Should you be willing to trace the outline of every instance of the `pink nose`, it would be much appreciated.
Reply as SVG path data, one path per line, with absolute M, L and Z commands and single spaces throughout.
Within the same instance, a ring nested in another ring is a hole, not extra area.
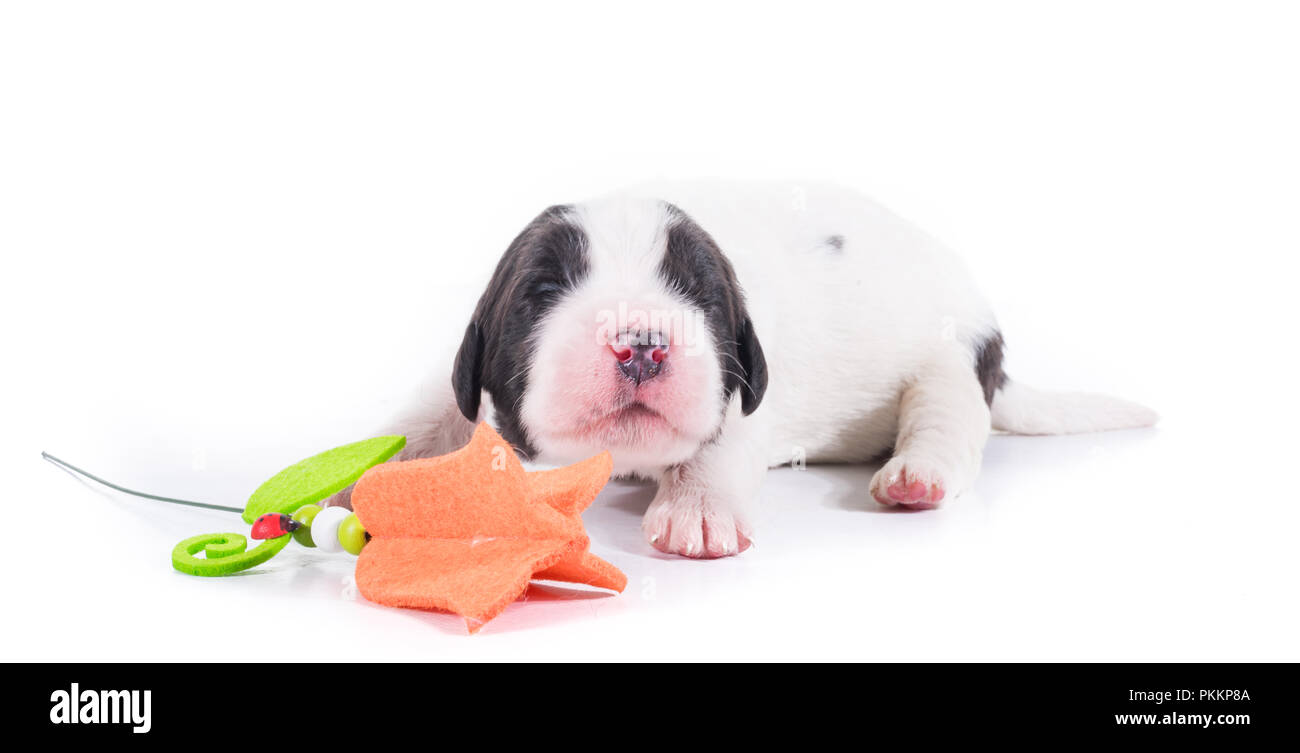
M 668 351 L 668 346 L 656 332 L 646 336 L 621 337 L 609 347 L 618 363 L 618 368 L 623 375 L 638 385 L 653 378 L 661 373 Z

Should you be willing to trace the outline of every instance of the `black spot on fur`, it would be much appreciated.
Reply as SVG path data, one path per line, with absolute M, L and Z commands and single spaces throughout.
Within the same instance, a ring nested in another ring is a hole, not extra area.
M 829 236 L 825 239 L 825 245 L 832 249 L 834 252 L 838 253 L 842 252 L 845 244 L 845 237 L 837 234 Z
M 975 370 L 978 379 L 982 387 L 986 403 L 990 405 L 996 391 L 1002 388 L 1007 381 L 1007 377 L 1002 368 L 1004 341 L 1000 331 L 995 331 L 990 337 L 979 346 L 976 352 Z
M 659 275 L 703 313 L 716 341 L 724 374 L 724 398 L 728 399 L 740 388 L 743 414 L 748 415 L 758 408 L 766 389 L 768 378 L 765 357 L 744 304 L 743 295 L 732 266 L 712 237 L 677 207 L 668 204 L 670 216 L 666 252 L 659 268 Z
M 458 406 L 469 421 L 477 420 L 483 389 L 492 396 L 501 435 L 527 458 L 534 454 L 523 428 L 518 409 L 529 379 L 525 369 L 532 359 L 531 335 L 534 327 L 564 293 L 576 287 L 588 273 L 587 239 L 584 231 L 568 218 L 569 206 L 559 205 L 549 208 L 531 222 L 509 245 L 478 303 L 454 363 L 452 383 Z

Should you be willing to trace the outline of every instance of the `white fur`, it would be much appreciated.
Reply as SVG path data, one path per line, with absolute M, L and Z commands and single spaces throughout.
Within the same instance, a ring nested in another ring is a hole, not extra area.
M 793 462 L 862 462 L 894 447 L 894 455 L 873 478 L 870 492 L 884 503 L 926 504 L 958 495 L 974 482 L 990 426 L 1009 431 L 1044 433 L 1148 425 L 1156 418 L 1144 408 L 1098 396 L 1053 398 L 1010 383 L 989 412 L 975 374 L 973 352 L 997 330 L 994 316 L 959 260 L 918 229 L 858 194 L 821 185 L 700 184 L 647 186 L 576 207 L 572 215 L 590 239 L 590 275 L 538 325 L 521 416 L 541 462 L 566 463 L 610 448 L 618 471 L 658 478 L 660 486 L 642 524 L 651 545 L 684 556 L 715 557 L 742 552 L 752 537 L 749 511 L 767 467 Z M 771 374 L 766 395 L 755 413 L 742 417 L 737 395 L 725 411 L 719 400 L 722 370 L 735 367 L 719 360 L 709 328 L 687 316 L 675 328 L 670 372 L 642 387 L 649 405 L 664 417 L 624 431 L 619 426 L 594 429 L 604 411 L 629 399 L 608 368 L 608 311 L 619 310 L 619 325 L 648 313 L 690 308 L 655 272 L 664 251 L 667 216 L 659 200 L 672 202 L 712 235 L 734 266 Z M 403 428 L 413 439 L 405 458 L 447 451 L 467 435 L 470 424 L 457 413 L 447 393 Z M 925 488 L 926 500 L 892 500 L 890 489 Z
M 1105 395 L 1076 392 L 1047 392 L 1011 381 L 995 398 L 992 405 L 992 425 L 994 429 L 1018 434 L 1041 435 L 1080 433 L 1149 426 L 1157 422 L 1159 415 L 1145 406 Z

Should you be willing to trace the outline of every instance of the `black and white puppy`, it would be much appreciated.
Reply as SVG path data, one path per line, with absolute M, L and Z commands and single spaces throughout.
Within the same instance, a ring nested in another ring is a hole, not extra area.
M 1003 342 L 993 315 L 959 261 L 923 233 L 871 201 L 846 190 L 815 186 L 692 184 L 650 187 L 580 204 L 553 206 L 531 222 L 506 250 L 470 321 L 444 390 L 395 429 L 409 437 L 403 460 L 448 452 L 464 443 L 477 420 L 489 420 L 525 457 L 546 463 L 570 463 L 609 449 L 618 474 L 646 477 L 660 484 L 642 524 L 649 543 L 663 551 L 691 557 L 720 557 L 745 551 L 753 537 L 749 512 L 767 468 L 793 462 L 862 462 L 891 454 L 870 484 L 870 493 L 880 504 L 930 508 L 971 488 L 990 428 L 1033 435 L 1151 425 L 1157 417 L 1142 406 L 1098 395 L 1042 393 L 1008 380 L 1001 367 Z

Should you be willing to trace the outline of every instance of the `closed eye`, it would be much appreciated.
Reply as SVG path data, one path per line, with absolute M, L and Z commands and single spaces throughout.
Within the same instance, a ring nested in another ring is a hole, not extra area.
M 550 298 L 559 295 L 564 292 L 565 287 L 557 282 L 549 281 L 537 281 L 532 287 L 532 293 L 536 296 L 542 298 Z

